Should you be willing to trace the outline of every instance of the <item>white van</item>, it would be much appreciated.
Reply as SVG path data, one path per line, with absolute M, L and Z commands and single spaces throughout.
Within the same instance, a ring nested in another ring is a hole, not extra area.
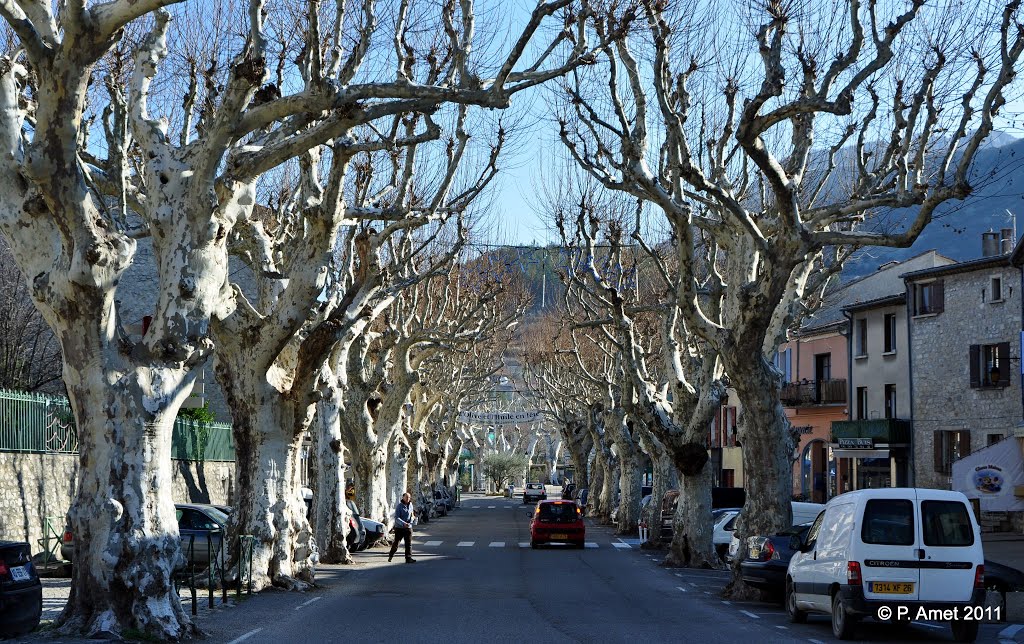
M 848 640 L 857 621 L 865 616 L 882 620 L 950 620 L 955 641 L 975 641 L 979 621 L 962 618 L 984 603 L 984 561 L 980 529 L 966 498 L 961 492 L 908 488 L 850 491 L 830 500 L 822 514 L 815 521 L 789 563 L 786 582 L 786 607 L 792 622 L 804 622 L 809 611 L 831 614 L 834 636 Z
M 714 525 L 713 540 L 717 553 L 731 562 L 737 553 L 739 541 L 735 534 L 736 522 L 739 517 L 740 509 L 733 509 L 717 518 Z M 793 526 L 813 521 L 826 506 L 822 504 L 802 502 L 792 502 Z

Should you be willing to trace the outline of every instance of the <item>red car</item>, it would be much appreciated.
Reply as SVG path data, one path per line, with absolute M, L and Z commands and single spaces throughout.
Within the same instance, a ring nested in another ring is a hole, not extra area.
M 557 542 L 571 544 L 578 548 L 584 548 L 585 542 L 585 526 L 583 521 L 581 508 L 574 502 L 570 500 L 545 500 L 539 502 L 534 512 L 530 527 L 531 533 L 531 546 L 536 549 L 540 544 Z

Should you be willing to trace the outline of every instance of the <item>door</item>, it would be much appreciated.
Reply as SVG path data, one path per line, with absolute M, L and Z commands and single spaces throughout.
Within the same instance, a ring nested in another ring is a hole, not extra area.
M 850 545 L 853 523 L 854 503 L 835 504 L 827 509 L 818 538 L 816 562 L 814 568 L 815 600 L 818 610 L 831 611 L 831 598 L 828 590 L 834 583 L 845 584 L 848 576 L 847 565 L 849 561 Z
M 831 353 L 819 354 L 815 355 L 815 403 L 821 403 L 825 401 L 824 395 L 826 390 L 826 382 L 831 380 Z
M 917 528 L 920 522 L 916 498 L 887 497 L 867 500 L 864 507 L 858 543 L 851 559 L 860 558 L 865 598 L 873 600 L 904 601 L 918 599 L 920 587 Z
M 920 500 L 921 528 L 921 550 L 924 557 L 921 561 L 921 581 L 920 600 L 925 601 L 951 601 L 964 602 L 970 600 L 973 592 L 976 565 L 981 562 L 980 548 L 976 546 L 977 537 L 969 509 L 963 501 L 942 499 L 928 500 Z
M 823 511 L 816 519 L 808 531 L 804 543 L 803 551 L 795 552 L 788 568 L 788 573 L 792 580 L 796 602 L 800 608 L 806 609 L 814 606 L 814 594 L 813 565 L 815 564 L 817 540 L 825 514 Z

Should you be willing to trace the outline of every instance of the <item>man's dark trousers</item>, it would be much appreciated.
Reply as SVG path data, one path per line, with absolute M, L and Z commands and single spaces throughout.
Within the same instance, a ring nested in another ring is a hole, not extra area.
M 405 545 L 405 557 L 406 561 L 412 560 L 411 549 L 411 540 L 412 530 L 409 528 L 396 527 L 394 530 L 394 538 L 389 556 L 389 561 L 391 561 L 395 554 L 398 548 L 399 542 L 404 539 Z

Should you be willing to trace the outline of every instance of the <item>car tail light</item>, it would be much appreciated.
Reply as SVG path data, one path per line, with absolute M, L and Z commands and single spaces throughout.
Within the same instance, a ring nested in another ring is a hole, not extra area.
M 8 568 L 6 564 L 3 560 L 0 560 L 0 576 L 6 576 L 9 572 Z
M 847 566 L 848 582 L 849 585 L 862 585 L 862 579 L 860 563 L 856 561 L 850 561 Z
M 70 530 L 66 530 L 63 535 L 62 539 L 64 543 L 71 543 L 73 540 L 73 536 L 71 531 Z
M 979 564 L 976 569 L 974 584 L 974 589 L 985 589 L 985 576 L 984 565 Z
M 770 540 L 766 540 L 766 541 L 763 547 L 762 556 L 765 560 L 778 559 L 779 555 L 775 548 L 773 544 Z

